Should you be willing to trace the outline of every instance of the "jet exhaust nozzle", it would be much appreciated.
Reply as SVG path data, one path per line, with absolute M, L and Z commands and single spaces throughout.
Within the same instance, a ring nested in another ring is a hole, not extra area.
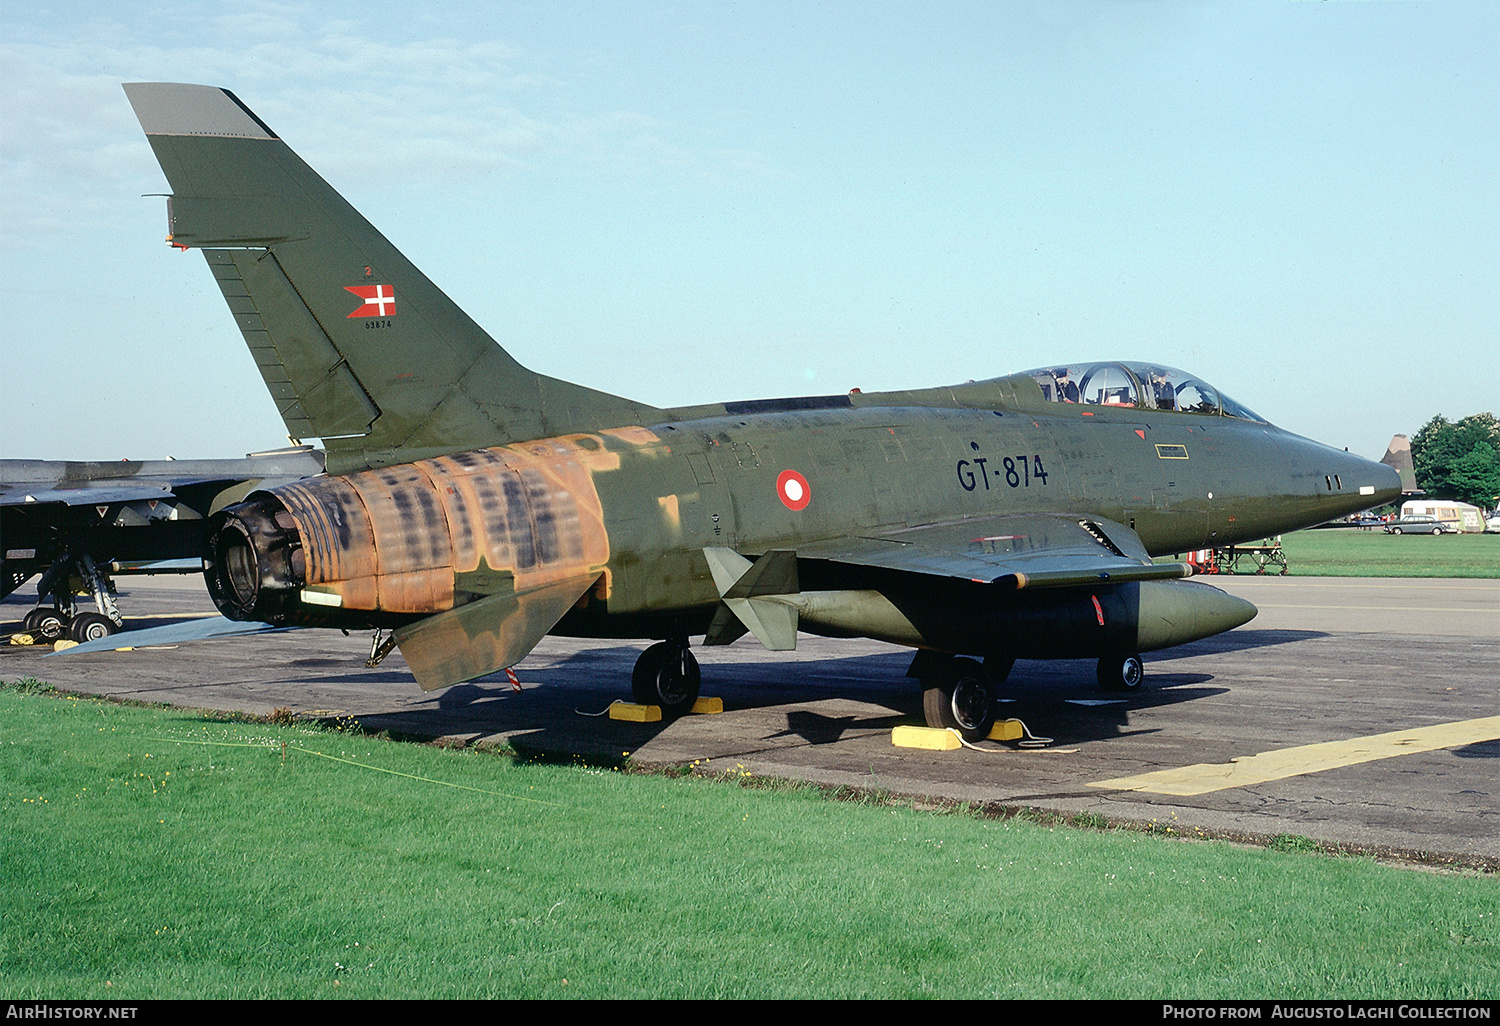
M 279 499 L 268 493 L 258 493 L 218 514 L 216 526 L 211 531 L 204 560 L 205 579 L 212 599 L 222 614 L 229 619 L 284 624 L 298 621 L 298 597 L 305 582 L 305 557 L 298 525 Z

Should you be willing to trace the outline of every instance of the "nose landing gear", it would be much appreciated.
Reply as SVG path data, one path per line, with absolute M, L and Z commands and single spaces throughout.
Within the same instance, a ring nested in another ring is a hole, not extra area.
M 1097 678 L 1102 688 L 1107 691 L 1134 691 L 1140 689 L 1144 676 L 1144 668 L 1140 655 L 1108 655 L 1099 660 L 1097 668 Z

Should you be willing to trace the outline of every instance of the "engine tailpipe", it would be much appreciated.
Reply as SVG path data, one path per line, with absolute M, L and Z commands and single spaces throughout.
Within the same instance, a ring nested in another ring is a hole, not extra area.
M 217 515 L 204 558 L 205 579 L 212 600 L 226 618 L 242 621 L 259 621 L 281 625 L 303 622 L 298 601 L 305 579 L 305 556 L 296 522 L 280 501 L 270 493 L 255 493 L 245 502 L 229 507 Z

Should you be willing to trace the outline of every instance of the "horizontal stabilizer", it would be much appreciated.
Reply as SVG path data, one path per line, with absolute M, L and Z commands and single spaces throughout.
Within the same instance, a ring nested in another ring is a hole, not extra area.
M 523 591 L 491 595 L 397 629 L 393 636 L 421 688 L 426 691 L 443 688 L 513 666 L 526 656 L 545 635 L 596 581 L 598 574 L 569 578 Z

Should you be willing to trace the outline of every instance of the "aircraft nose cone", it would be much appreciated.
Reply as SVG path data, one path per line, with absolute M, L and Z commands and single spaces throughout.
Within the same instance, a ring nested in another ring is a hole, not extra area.
M 1366 509 L 1399 499 L 1402 493 L 1400 475 L 1395 469 L 1387 465 L 1351 456 L 1349 466 L 1341 473 L 1344 481 L 1355 486 L 1359 502 L 1358 509 Z
M 1371 505 L 1382 505 L 1400 498 L 1402 491 L 1401 481 L 1399 473 L 1393 468 L 1384 464 L 1375 464 L 1381 470 L 1377 476 L 1381 479 L 1376 485 L 1376 501 Z
M 1301 448 L 1307 480 L 1317 501 L 1317 508 L 1326 520 L 1358 512 L 1399 499 L 1402 492 L 1400 476 L 1392 467 L 1349 453 L 1307 441 Z

